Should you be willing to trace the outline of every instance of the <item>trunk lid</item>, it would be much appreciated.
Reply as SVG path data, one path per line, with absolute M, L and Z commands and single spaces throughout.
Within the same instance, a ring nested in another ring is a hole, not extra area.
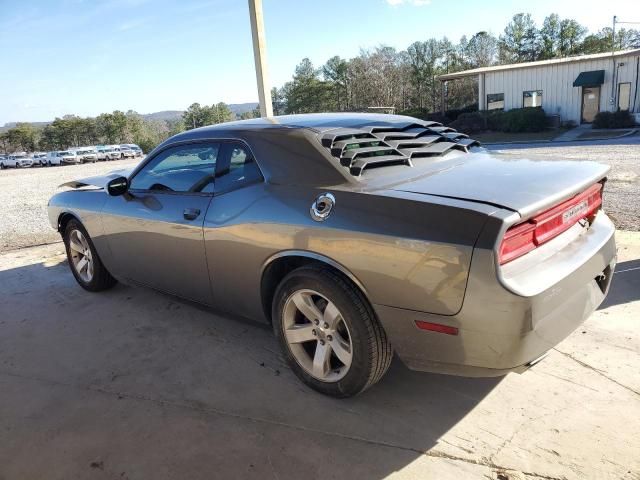
M 549 160 L 532 160 L 524 158 L 514 159 L 510 157 L 486 153 L 474 153 L 461 155 L 442 164 L 441 168 L 431 171 L 425 175 L 394 185 L 393 190 L 453 198 L 489 204 L 518 212 L 522 218 L 528 218 L 584 190 L 605 177 L 609 170 L 609 166 L 589 161 Z

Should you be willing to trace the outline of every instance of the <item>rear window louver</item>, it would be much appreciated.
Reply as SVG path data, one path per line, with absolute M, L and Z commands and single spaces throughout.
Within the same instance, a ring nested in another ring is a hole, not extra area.
M 468 152 L 469 147 L 480 146 L 480 143 L 459 132 L 435 122 L 425 121 L 421 123 L 414 123 L 401 127 L 388 127 L 376 125 L 353 128 L 339 128 L 326 133 L 320 138 L 322 145 L 328 149 L 333 157 L 338 158 L 342 166 L 348 168 L 350 173 L 355 176 L 360 176 L 364 170 L 387 166 L 402 165 L 413 167 L 412 160 L 427 157 L 438 157 L 443 156 L 452 151 Z

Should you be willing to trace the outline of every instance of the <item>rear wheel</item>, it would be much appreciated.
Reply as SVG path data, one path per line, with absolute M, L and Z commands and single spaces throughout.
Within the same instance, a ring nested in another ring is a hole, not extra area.
M 117 282 L 115 278 L 109 273 L 102 263 L 94 246 L 87 232 L 80 222 L 71 219 L 66 226 L 63 237 L 66 249 L 69 266 L 77 282 L 86 290 L 95 292 L 108 289 L 114 286 Z
M 324 394 L 336 397 L 347 397 L 355 395 L 369 388 L 382 378 L 391 363 L 393 351 L 382 328 L 369 304 L 358 289 L 345 278 L 328 268 L 320 266 L 305 266 L 295 270 L 286 276 L 278 287 L 274 298 L 272 315 L 274 329 L 289 365 L 297 376 L 310 387 Z

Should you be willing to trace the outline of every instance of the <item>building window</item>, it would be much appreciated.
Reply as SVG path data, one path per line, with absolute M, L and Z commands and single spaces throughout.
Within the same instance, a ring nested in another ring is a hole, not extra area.
M 497 94 L 487 94 L 487 110 L 504 110 L 504 93 L 499 93 Z
M 523 92 L 523 107 L 542 107 L 542 100 L 543 90 L 536 90 L 534 91 L 527 91 Z
M 618 83 L 618 110 L 622 111 L 623 110 L 628 111 L 630 108 L 630 99 L 631 83 Z

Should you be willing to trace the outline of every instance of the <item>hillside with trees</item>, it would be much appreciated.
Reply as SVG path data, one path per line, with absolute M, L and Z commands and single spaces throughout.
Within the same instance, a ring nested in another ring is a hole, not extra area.
M 436 77 L 443 74 L 482 67 L 608 52 L 612 49 L 612 28 L 605 28 L 593 33 L 573 19 L 563 19 L 552 13 L 538 27 L 529 13 L 519 13 L 514 16 L 499 36 L 481 30 L 470 37 L 464 36 L 456 43 L 446 38 L 417 41 L 401 51 L 385 45 L 361 51 L 359 55 L 348 60 L 335 55 L 319 68 L 315 66 L 305 57 L 296 67 L 291 81 L 272 91 L 274 114 L 363 110 L 369 107 L 394 107 L 395 111 L 418 115 L 439 111 L 441 106 L 441 87 Z M 458 109 L 472 106 L 477 100 L 477 86 L 471 77 L 448 83 L 447 109 Z M 616 30 L 615 49 L 620 50 L 640 47 L 640 30 L 624 29 Z
M 441 92 L 437 77 L 442 74 L 486 66 L 541 60 L 612 51 L 612 28 L 606 28 L 592 34 L 574 19 L 562 19 L 556 14 L 548 15 L 540 26 L 536 25 L 530 13 L 519 13 L 514 16 L 499 36 L 486 31 L 477 32 L 470 37 L 464 36 L 455 44 L 447 38 L 416 41 L 401 51 L 384 45 L 360 51 L 359 55 L 348 60 L 335 55 L 318 68 L 306 57 L 296 66 L 292 79 L 281 87 L 272 89 L 274 115 L 315 112 L 364 110 L 370 107 L 392 107 L 398 112 L 423 117 L 440 110 Z M 0 134 L 0 152 L 64 149 L 82 145 L 136 143 L 147 152 L 168 137 L 181 131 L 231 120 L 258 117 L 259 112 L 255 103 L 230 105 L 221 102 L 209 106 L 194 103 L 184 111 L 167 111 L 143 116 L 133 111 L 104 113 L 94 118 L 67 115 L 50 123 L 17 123 Z M 477 86 L 473 78 L 465 78 L 448 84 L 446 108 L 472 110 L 477 99 Z M 615 32 L 615 50 L 640 48 L 640 30 L 624 29 Z

